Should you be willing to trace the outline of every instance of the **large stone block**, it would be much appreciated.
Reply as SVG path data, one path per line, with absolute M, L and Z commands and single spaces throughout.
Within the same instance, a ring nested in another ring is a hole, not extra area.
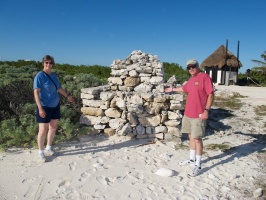
M 103 110 L 99 108 L 89 107 L 83 107 L 82 106 L 81 111 L 84 115 L 99 116 L 103 116 L 104 115 L 104 111 Z

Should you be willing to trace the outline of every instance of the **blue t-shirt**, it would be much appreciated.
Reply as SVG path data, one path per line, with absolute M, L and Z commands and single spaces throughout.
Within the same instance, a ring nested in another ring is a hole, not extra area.
M 60 98 L 57 91 L 58 88 L 59 90 L 61 87 L 61 85 L 56 75 L 53 73 L 50 74 L 50 78 L 47 75 L 42 71 L 38 73 L 37 73 L 34 79 L 34 83 L 33 88 L 34 89 L 40 88 L 40 93 L 39 95 L 42 106 L 52 107 L 56 107 L 59 104 Z M 54 84 L 55 83 L 57 85 L 57 90 Z M 52 81 L 53 79 L 54 83 L 50 80 L 51 77 Z

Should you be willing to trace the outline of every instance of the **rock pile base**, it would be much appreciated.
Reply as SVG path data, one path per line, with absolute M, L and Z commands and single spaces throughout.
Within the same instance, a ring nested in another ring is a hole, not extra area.
M 164 72 L 163 65 L 156 56 L 138 51 L 134 51 L 124 60 L 114 60 L 111 66 L 111 77 L 108 78 L 108 84 L 103 86 L 81 89 L 81 96 L 83 103 L 81 110 L 83 114 L 80 118 L 80 123 L 93 127 L 95 134 L 104 133 L 111 135 L 117 134 L 120 135 L 141 138 L 154 137 L 163 139 L 169 135 L 180 135 L 178 126 L 181 121 L 182 115 L 180 111 L 182 108 L 183 94 L 165 94 L 164 91 L 165 86 L 164 81 Z

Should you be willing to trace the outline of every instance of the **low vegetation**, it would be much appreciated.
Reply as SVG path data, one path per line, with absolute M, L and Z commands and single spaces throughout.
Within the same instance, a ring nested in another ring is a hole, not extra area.
M 257 116 L 257 118 L 256 116 L 257 120 L 264 120 L 266 115 L 266 105 L 258 105 L 260 106 L 256 106 L 254 109 L 254 111 Z M 266 128 L 266 122 L 265 120 L 263 127 Z
M 217 150 L 215 151 L 219 150 L 224 151 L 231 149 L 231 146 L 230 145 L 226 143 L 221 143 L 223 144 L 211 144 L 205 145 L 204 149 L 205 148 L 207 150 Z
M 35 111 L 36 107 L 33 95 L 33 80 L 35 75 L 41 70 L 40 63 L 29 63 L 25 62 L 11 63 L 12 67 L 8 63 L 0 64 L 0 143 L 0 150 L 4 150 L 11 147 L 36 147 L 37 143 L 36 139 L 38 131 L 38 125 L 35 120 Z M 76 102 L 75 105 L 70 104 L 65 98 L 61 98 L 61 119 L 58 126 L 57 137 L 55 137 L 55 143 L 65 142 L 74 139 L 79 135 L 83 135 L 89 132 L 90 128 L 86 126 L 82 126 L 79 122 L 80 113 L 80 109 L 82 105 L 82 101 L 80 97 L 80 89 L 82 88 L 98 86 L 104 84 L 106 80 L 105 76 L 101 79 L 97 78 L 98 74 L 87 73 L 77 73 L 73 75 L 68 72 L 55 69 L 54 72 L 59 78 L 63 88 L 70 94 L 74 96 Z M 87 67 L 87 72 L 89 72 L 90 67 Z M 104 67 L 102 71 L 107 70 Z
M 266 116 L 266 105 L 261 105 L 254 108 L 255 113 L 259 116 Z
M 245 97 L 236 92 L 235 92 L 231 95 L 222 95 L 216 96 L 215 94 L 213 105 L 214 106 L 224 109 L 235 109 L 233 110 L 239 109 L 242 105 L 241 101 L 238 99 Z
M 186 145 L 182 143 L 179 143 L 174 146 L 174 147 L 176 151 L 179 150 L 189 150 L 189 146 Z

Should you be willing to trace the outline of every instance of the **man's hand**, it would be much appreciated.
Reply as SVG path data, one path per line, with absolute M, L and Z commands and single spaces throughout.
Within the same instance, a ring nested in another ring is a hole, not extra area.
M 164 92 L 168 93 L 173 91 L 173 89 L 171 85 L 170 87 L 166 88 L 165 88 Z

